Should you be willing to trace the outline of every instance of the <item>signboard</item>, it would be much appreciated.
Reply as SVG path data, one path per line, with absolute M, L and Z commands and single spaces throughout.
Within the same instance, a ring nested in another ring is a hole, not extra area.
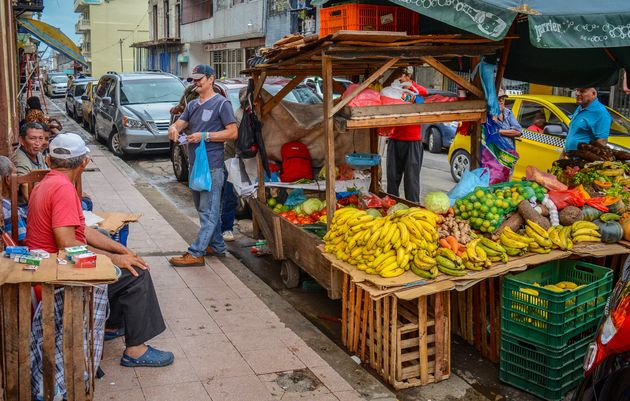
M 241 47 L 239 41 L 235 42 L 227 42 L 219 43 L 205 44 L 204 46 L 204 50 L 207 51 L 225 50 L 230 49 L 237 49 Z

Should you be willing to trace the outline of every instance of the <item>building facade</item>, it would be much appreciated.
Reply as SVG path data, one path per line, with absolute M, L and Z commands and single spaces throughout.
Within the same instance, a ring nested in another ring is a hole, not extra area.
M 149 40 L 149 18 L 147 12 L 147 2 L 138 0 L 74 0 L 74 12 L 81 14 L 75 28 L 77 34 L 82 34 L 81 49 L 88 65 L 87 72 L 97 78 L 108 71 L 127 72 L 136 70 L 135 55 L 136 48 L 130 46 L 135 43 Z
M 310 35 L 318 33 L 318 15 L 317 8 L 311 5 L 311 0 L 269 0 L 269 5 L 267 17 L 266 46 L 270 46 L 278 40 L 287 35 L 292 34 Z
M 181 41 L 187 44 L 186 51 L 189 61 L 181 71 L 182 76 L 186 76 L 195 65 L 203 63 L 214 67 L 218 77 L 238 77 L 245 66 L 246 60 L 255 54 L 256 49 L 264 45 L 265 41 L 265 18 L 266 0 L 181 0 Z
M 159 70 L 181 76 L 182 66 L 188 64 L 188 47 L 184 46 L 180 39 L 181 7 L 181 0 L 149 0 L 148 5 L 149 37 L 149 41 L 136 43 L 132 45 L 136 49 L 136 69 Z

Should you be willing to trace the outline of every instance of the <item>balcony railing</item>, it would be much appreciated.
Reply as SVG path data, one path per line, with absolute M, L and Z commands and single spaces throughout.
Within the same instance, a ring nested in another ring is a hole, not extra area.
M 82 18 L 79 18 L 79 19 L 75 25 L 75 33 L 79 33 L 84 32 L 90 30 L 90 21 L 86 19 Z
M 81 12 L 85 10 L 89 5 L 98 5 L 103 3 L 103 0 L 74 0 L 74 12 Z
M 43 0 L 15 0 L 13 7 L 14 11 L 23 12 L 41 12 L 44 8 L 44 4 Z

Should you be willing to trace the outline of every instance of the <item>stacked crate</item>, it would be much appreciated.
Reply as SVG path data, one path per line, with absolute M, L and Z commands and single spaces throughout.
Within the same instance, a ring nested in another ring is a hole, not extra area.
M 519 274 L 506 276 L 503 281 L 502 294 L 500 369 L 500 380 L 547 400 L 559 400 L 578 383 L 582 376 L 583 359 L 589 343 L 594 337 L 612 286 L 613 271 L 604 267 L 575 260 L 560 260 L 545 264 Z M 572 282 L 578 285 L 577 289 L 560 291 L 542 288 L 546 285 L 564 281 Z
M 342 30 L 352 30 L 405 32 L 409 35 L 417 35 L 420 31 L 420 14 L 405 7 L 351 3 L 320 9 L 320 36 L 324 36 Z

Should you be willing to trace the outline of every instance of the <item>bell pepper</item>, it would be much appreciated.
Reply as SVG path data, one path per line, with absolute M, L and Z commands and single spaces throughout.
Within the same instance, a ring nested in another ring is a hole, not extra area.
M 604 203 L 605 197 L 598 197 L 596 198 L 591 198 L 586 200 L 585 203 L 586 204 L 603 212 L 606 213 L 608 212 L 608 208 Z

